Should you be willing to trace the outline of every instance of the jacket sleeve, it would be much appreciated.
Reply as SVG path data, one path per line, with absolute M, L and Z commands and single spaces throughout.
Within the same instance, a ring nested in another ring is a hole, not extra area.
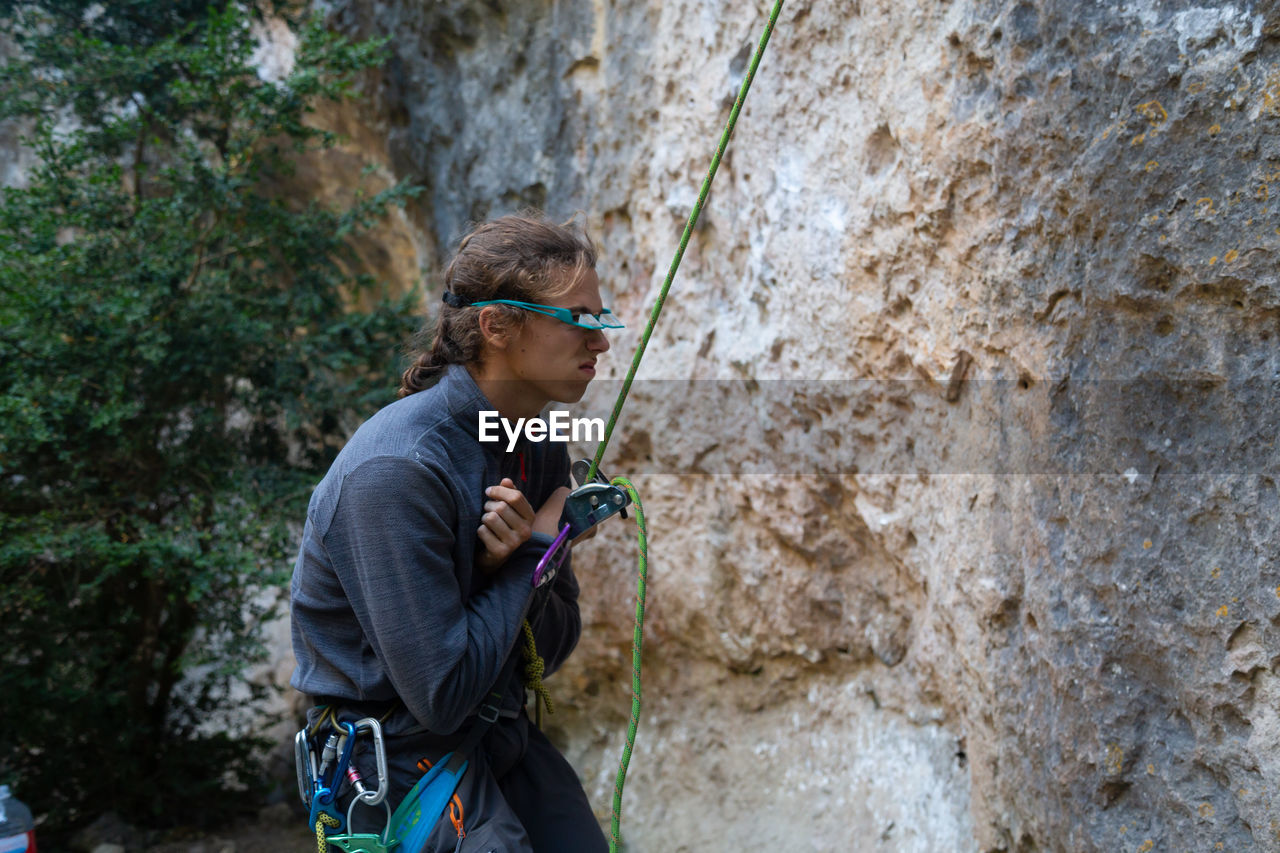
M 370 459 L 348 474 L 323 543 L 371 648 L 370 666 L 382 666 L 394 689 L 417 721 L 434 732 L 449 733 L 457 730 L 495 682 L 516 640 L 531 597 L 528 579 L 549 539 L 537 535 L 514 553 L 488 586 L 464 603 L 454 570 L 460 549 L 474 549 L 474 542 L 456 542 L 457 506 L 442 472 L 412 459 L 388 456 Z

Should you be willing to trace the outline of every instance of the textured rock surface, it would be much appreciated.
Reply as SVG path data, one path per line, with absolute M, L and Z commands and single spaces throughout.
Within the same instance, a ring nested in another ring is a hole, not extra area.
M 638 473 L 656 526 L 645 713 L 627 803 L 626 835 L 637 850 L 666 849 L 1277 849 L 1276 630 L 1274 379 L 1276 217 L 1268 195 L 1280 172 L 1274 140 L 1280 100 L 1274 12 L 1259 4 L 793 3 L 784 16 L 646 362 L 609 467 Z M 418 223 L 441 255 L 464 222 L 531 202 L 564 214 L 580 208 L 603 245 L 602 272 L 620 312 L 638 320 L 652 301 L 766 9 L 687 3 L 438 4 L 367 2 L 344 5 L 334 19 L 355 31 L 395 33 L 396 56 L 370 107 L 385 119 L 391 170 L 429 185 Z M 631 566 L 622 529 L 594 547 L 608 554 L 588 585 L 588 638 L 557 688 L 573 705 L 554 726 L 604 809 L 623 723 Z M 617 339 L 615 376 L 634 346 L 636 323 Z M 582 409 L 604 413 L 613 389 L 600 388 Z
M 1280 586 L 1275 439 L 1280 201 L 1280 15 L 1270 3 L 891 2 L 790 2 L 777 30 L 605 466 L 635 474 L 654 527 L 643 717 L 622 824 L 630 850 L 1280 850 Z M 766 13 L 767 4 L 353 0 L 329 5 L 335 25 L 359 34 L 392 34 L 395 55 L 357 112 L 323 117 L 351 134 L 351 151 L 378 160 L 385 180 L 412 176 L 428 189 L 365 259 L 401 281 L 434 269 L 466 222 L 533 203 L 565 216 L 579 209 L 602 246 L 601 275 L 629 329 L 613 338 L 612 376 L 623 375 Z M 577 656 L 551 683 L 562 709 L 550 722 L 605 819 L 628 709 L 632 554 L 628 531 L 616 524 L 582 554 L 587 631 Z M 322 191 L 339 191 L 355 172 L 317 164 Z M 605 415 L 614 390 L 603 382 L 579 410 Z
M 1062 4 L 957 4 L 919 8 L 852 3 L 788 8 L 643 371 L 610 467 L 639 474 L 656 528 L 646 683 L 649 698 L 628 791 L 626 835 L 634 849 L 1202 849 L 1279 848 L 1273 816 L 1277 780 L 1275 487 L 1272 431 L 1275 225 L 1268 189 L 1280 174 L 1269 135 L 1277 120 L 1275 46 L 1266 9 Z M 566 3 L 530 6 L 351 3 L 334 11 L 340 27 L 395 35 L 396 55 L 356 123 L 391 175 L 416 177 L 429 187 L 408 229 L 424 246 L 415 258 L 428 269 L 466 222 L 528 203 L 584 215 L 603 245 L 602 269 L 619 312 L 639 319 L 652 300 L 765 9 Z M 631 558 L 622 528 L 605 535 L 584 606 L 590 629 L 577 658 L 557 680 L 563 708 L 553 727 L 605 813 L 625 719 Z M 617 339 L 616 375 L 636 341 L 636 323 Z M 603 386 L 581 408 L 602 414 L 614 389 Z

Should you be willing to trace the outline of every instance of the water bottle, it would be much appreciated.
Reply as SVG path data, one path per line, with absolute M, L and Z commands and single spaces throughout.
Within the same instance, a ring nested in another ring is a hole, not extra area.
M 12 796 L 8 785 L 0 785 L 0 853 L 36 853 L 37 849 L 34 834 L 34 821 L 30 810 L 26 805 Z

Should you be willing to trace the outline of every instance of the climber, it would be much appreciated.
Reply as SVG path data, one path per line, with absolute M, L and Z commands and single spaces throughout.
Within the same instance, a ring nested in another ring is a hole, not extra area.
M 358 429 L 312 495 L 291 586 L 293 646 L 298 663 L 291 684 L 314 700 L 305 735 L 317 744 L 340 725 L 372 716 L 385 732 L 390 809 L 395 809 L 424 771 L 467 740 L 468 732 L 483 732 L 443 819 L 435 821 L 424 850 L 603 851 L 608 847 L 573 768 L 526 715 L 523 669 L 507 662 L 513 654 L 552 673 L 567 657 L 579 638 L 578 584 L 569 559 L 536 591 L 529 579 L 557 533 L 570 470 L 565 445 L 551 442 L 479 442 L 478 412 L 495 410 L 510 421 L 537 416 L 549 402 L 576 403 L 594 376 L 597 358 L 610 348 L 603 329 L 619 327 L 601 304 L 593 244 L 578 228 L 529 214 L 500 218 L 477 227 L 463 239 L 444 276 L 445 294 L 430 346 L 421 348 L 402 378 L 401 396 Z M 380 809 L 354 808 L 348 832 L 382 832 L 387 818 Z M 366 781 L 376 778 L 372 742 L 357 736 L 350 763 Z M 346 814 L 353 795 L 347 784 L 336 790 L 336 813 Z M 477 711 L 488 696 L 497 720 L 478 724 Z

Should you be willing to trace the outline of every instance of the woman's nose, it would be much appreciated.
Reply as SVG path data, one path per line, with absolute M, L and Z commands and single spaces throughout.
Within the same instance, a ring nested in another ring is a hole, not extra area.
M 588 333 L 587 342 L 587 347 L 589 351 L 596 353 L 602 353 L 610 350 L 610 344 L 603 330 L 596 329 Z

